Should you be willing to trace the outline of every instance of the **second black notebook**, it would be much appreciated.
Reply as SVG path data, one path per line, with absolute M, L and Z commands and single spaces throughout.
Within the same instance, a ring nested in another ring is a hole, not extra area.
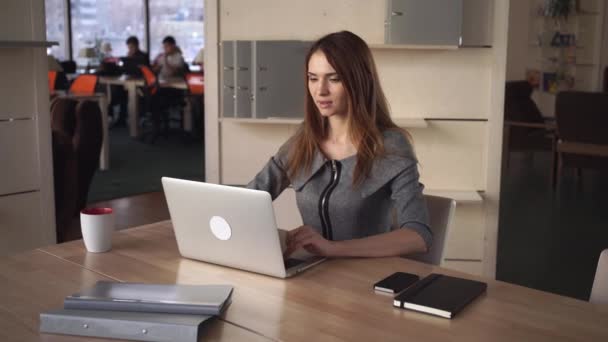
M 486 291 L 487 283 L 454 277 L 438 274 L 430 274 L 394 298 L 394 306 L 398 307 L 422 312 L 447 318 L 451 318 L 464 308 L 467 304 Z

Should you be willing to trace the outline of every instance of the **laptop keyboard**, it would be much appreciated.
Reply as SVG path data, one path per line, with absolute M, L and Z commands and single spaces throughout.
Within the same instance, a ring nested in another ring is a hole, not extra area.
M 289 258 L 284 260 L 285 269 L 288 269 L 298 265 L 304 262 L 304 260 L 297 259 L 291 258 Z

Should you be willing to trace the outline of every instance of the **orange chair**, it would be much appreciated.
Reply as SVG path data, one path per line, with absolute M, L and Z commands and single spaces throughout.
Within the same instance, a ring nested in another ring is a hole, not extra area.
M 188 89 L 190 95 L 204 95 L 204 75 L 199 73 L 187 73 L 185 76 Z
M 57 76 L 57 71 L 48 71 L 49 92 L 49 93 L 53 93 L 55 91 L 55 87 Z
M 73 94 L 88 95 L 94 95 L 98 80 L 98 76 L 94 75 L 87 74 L 85 75 L 81 75 L 76 78 L 71 85 L 68 91 Z
M 204 134 L 204 119 L 205 115 L 204 100 L 204 75 L 201 73 L 187 73 L 185 77 L 188 90 L 188 95 L 190 104 L 190 108 L 193 126 L 193 131 L 194 137 L 202 137 Z
M 146 87 L 150 95 L 154 95 L 158 90 L 158 83 L 157 78 L 153 71 L 147 66 L 141 65 L 139 67 L 143 74 L 146 85 Z

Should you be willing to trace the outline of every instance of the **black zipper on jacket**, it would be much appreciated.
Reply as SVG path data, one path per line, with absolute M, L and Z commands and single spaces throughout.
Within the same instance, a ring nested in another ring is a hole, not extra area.
M 340 178 L 341 164 L 332 159 L 330 166 L 331 168 L 331 175 L 329 183 L 323 191 L 320 198 L 319 203 L 319 214 L 321 219 L 322 227 L 322 232 L 325 239 L 329 240 L 333 240 L 333 235 L 331 223 L 329 213 L 329 199 L 332 192 L 335 188 L 339 182 Z

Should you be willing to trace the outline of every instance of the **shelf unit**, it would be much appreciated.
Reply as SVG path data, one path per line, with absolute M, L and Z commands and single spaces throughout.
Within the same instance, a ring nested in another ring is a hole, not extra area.
M 599 0 L 590 0 L 580 1 L 579 13 L 573 13 L 566 18 L 555 18 L 543 15 L 543 7 L 547 1 L 543 0 L 535 0 L 530 2 L 530 23 L 528 35 L 529 43 L 527 73 L 526 77 L 538 79 L 539 85 L 538 90 L 539 94 L 550 94 L 565 90 L 597 91 L 599 86 L 599 55 L 601 43 L 602 17 L 604 2 Z
M 21 41 L 5 40 L 0 40 L 0 48 L 19 48 L 40 47 L 44 47 L 44 48 L 52 46 L 59 45 L 58 42 L 52 41 L 29 41 L 25 40 Z
M 302 119 L 279 118 L 273 117 L 267 118 L 221 118 L 218 120 L 222 123 L 248 124 L 263 124 L 284 125 L 298 125 L 302 123 Z
M 370 49 L 375 50 L 456 50 L 460 47 L 452 45 L 423 45 L 401 44 L 369 44 Z
M 297 125 L 301 124 L 303 119 L 295 118 L 267 117 L 269 118 L 220 118 L 220 123 L 252 124 L 262 124 L 285 125 Z M 424 128 L 428 127 L 427 121 L 423 118 L 393 118 L 393 120 L 399 127 L 408 128 Z
M 427 195 L 449 198 L 453 199 L 459 204 L 468 203 L 466 204 L 482 203 L 483 199 L 479 192 L 474 190 L 450 190 L 428 189 L 424 189 L 423 193 Z

